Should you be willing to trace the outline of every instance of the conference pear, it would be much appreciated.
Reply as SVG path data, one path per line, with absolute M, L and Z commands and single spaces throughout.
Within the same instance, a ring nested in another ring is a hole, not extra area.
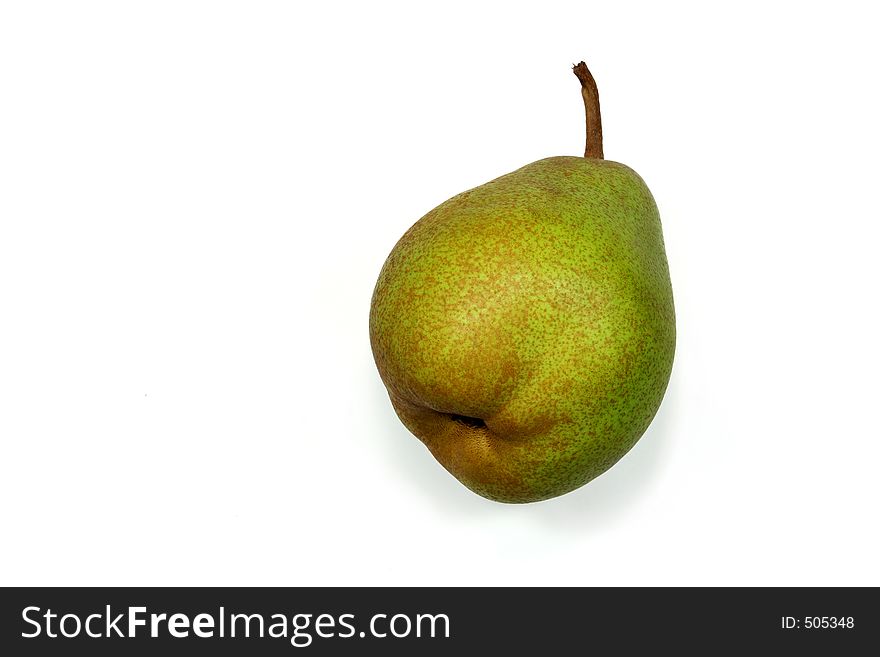
M 397 243 L 381 270 L 370 305 L 370 340 L 376 364 L 398 417 L 449 472 L 474 492 L 499 502 L 533 502 L 568 493 L 598 476 L 619 460 L 645 432 L 661 403 L 671 371 L 676 342 L 673 299 L 658 209 L 644 181 L 629 167 L 603 159 L 598 93 L 592 76 L 583 61 L 573 69 L 580 80 L 587 118 L 587 146 L 584 158 L 565 156 L 545 158 L 445 201 L 413 225 Z

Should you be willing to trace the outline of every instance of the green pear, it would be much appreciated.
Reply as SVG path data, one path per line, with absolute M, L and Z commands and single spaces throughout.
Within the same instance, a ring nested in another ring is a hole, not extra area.
M 649 189 L 632 168 L 603 159 L 598 94 L 592 77 L 583 62 L 573 69 L 581 81 L 587 117 L 586 157 L 559 156 L 542 159 L 445 201 L 414 224 L 397 243 L 381 270 L 371 303 L 370 338 L 375 361 L 398 417 L 448 471 L 472 491 L 495 501 L 514 503 L 534 502 L 571 492 L 606 471 L 631 449 L 648 427 L 661 402 L 670 376 L 675 346 L 674 305 L 659 215 Z

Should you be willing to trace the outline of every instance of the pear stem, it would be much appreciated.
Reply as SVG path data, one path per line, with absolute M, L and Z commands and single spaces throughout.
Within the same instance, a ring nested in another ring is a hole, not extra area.
M 584 158 L 604 159 L 602 139 L 602 131 L 598 89 L 596 83 L 585 62 L 581 62 L 573 67 L 573 71 L 581 83 L 581 90 L 585 108 L 586 118 L 586 144 Z

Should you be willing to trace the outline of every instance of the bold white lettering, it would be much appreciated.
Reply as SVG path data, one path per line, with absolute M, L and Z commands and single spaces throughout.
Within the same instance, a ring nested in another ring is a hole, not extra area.
M 159 636 L 159 623 L 167 619 L 167 614 L 151 614 L 151 637 L 156 638 Z
M 170 616 L 168 620 L 168 628 L 171 635 L 177 638 L 186 638 L 189 634 L 189 618 L 184 614 L 178 613 Z
M 146 620 L 138 618 L 138 614 L 147 612 L 145 607 L 129 607 L 128 613 L 129 617 L 128 630 L 128 634 L 129 638 L 136 638 L 137 627 L 146 625 Z
M 202 613 L 196 616 L 193 621 L 193 630 L 196 635 L 202 638 L 209 638 L 213 636 L 214 632 L 214 619 L 211 615 Z

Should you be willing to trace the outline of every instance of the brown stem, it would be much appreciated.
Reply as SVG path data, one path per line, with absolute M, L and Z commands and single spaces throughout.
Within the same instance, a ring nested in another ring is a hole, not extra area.
M 586 116 L 586 145 L 584 157 L 604 160 L 602 140 L 602 131 L 598 89 L 595 81 L 585 63 L 582 61 L 573 67 L 573 71 L 579 80 L 581 84 Z

